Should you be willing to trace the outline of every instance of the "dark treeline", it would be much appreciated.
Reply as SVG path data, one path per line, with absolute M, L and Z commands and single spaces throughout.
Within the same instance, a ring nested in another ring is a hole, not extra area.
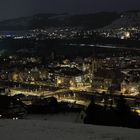
M 84 123 L 91 124 L 101 125 L 112 126 L 118 126 L 134 128 L 140 128 L 140 118 L 136 112 L 132 112 L 129 106 L 126 102 L 126 101 L 122 95 L 120 95 L 119 100 L 118 98 L 117 103 L 115 109 L 111 104 L 108 108 L 105 104 L 105 106 L 101 106 L 96 104 L 95 103 L 93 98 L 92 100 L 86 111 L 87 116 L 86 117 L 84 121 Z
M 125 56 L 124 52 L 125 52 L 127 56 L 128 54 L 135 55 L 140 55 L 140 52 L 134 49 L 135 48 L 139 48 L 140 44 L 140 41 L 128 40 L 111 39 L 97 38 L 96 39 L 90 38 L 86 39 L 76 38 L 78 39 L 62 40 L 57 39 L 53 40 L 50 39 L 46 40 L 34 40 L 30 39 L 16 40 L 11 39 L 1 40 L 0 43 L 0 49 L 2 50 L 6 50 L 5 55 L 14 54 L 21 56 L 41 56 L 50 57 L 52 53 L 53 52 L 56 58 L 57 55 L 60 59 L 60 56 L 74 57 L 78 56 L 82 57 L 93 56 L 94 50 L 98 56 L 112 56 L 114 55 L 121 56 L 123 52 L 123 56 Z M 94 47 L 99 45 L 96 44 L 104 44 L 102 45 L 109 44 L 113 44 L 113 47 L 115 44 L 116 48 L 106 48 L 96 47 L 96 51 Z M 92 44 L 95 45 L 95 46 L 88 46 L 88 44 Z M 25 52 L 20 52 L 20 50 L 25 50 Z M 82 43 L 86 45 L 85 46 L 81 46 Z M 73 46 L 72 46 L 69 44 L 77 44 Z M 118 45 L 119 48 L 117 48 Z M 121 48 L 122 45 L 122 50 Z M 124 48 L 125 46 L 125 50 Z

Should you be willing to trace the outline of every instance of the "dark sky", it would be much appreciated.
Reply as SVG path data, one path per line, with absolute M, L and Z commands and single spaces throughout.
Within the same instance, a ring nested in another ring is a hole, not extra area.
M 135 10 L 140 9 L 140 0 L 0 0 L 0 20 L 17 17 L 23 16 L 32 15 L 36 13 L 52 12 L 54 13 L 58 12 L 61 13 L 65 12 L 72 13 L 90 13 L 104 11 L 116 11 L 131 10 Z

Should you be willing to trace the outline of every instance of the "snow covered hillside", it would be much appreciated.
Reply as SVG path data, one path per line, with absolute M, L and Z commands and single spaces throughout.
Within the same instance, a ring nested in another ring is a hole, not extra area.
M 139 140 L 140 138 L 140 130 L 130 129 L 126 128 L 98 126 L 81 124 L 75 123 L 54 122 L 42 120 L 0 120 L 0 136 L 2 140 Z

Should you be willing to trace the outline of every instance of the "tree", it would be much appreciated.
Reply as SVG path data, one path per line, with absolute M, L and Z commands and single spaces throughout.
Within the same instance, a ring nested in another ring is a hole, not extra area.
M 131 112 L 130 108 L 125 99 L 123 95 L 122 94 L 118 97 L 120 98 L 117 100 L 116 108 L 119 114 L 120 113 L 122 115 L 126 115 Z

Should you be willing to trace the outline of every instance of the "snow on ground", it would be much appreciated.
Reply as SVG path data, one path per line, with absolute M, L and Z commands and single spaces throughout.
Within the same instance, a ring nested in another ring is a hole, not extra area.
M 52 121 L 67 122 L 71 122 L 75 123 L 80 120 L 77 119 L 79 119 L 79 115 L 81 114 L 77 113 L 59 113 L 57 114 L 49 114 L 41 115 L 43 114 L 40 115 L 36 114 L 32 115 L 34 114 L 29 114 L 26 116 L 25 117 L 26 120 L 43 120 Z
M 140 138 L 140 130 L 131 129 L 127 128 L 108 127 L 102 126 L 88 125 L 75 123 L 61 122 L 42 120 L 0 120 L 0 139 L 5 140 L 139 140 Z

